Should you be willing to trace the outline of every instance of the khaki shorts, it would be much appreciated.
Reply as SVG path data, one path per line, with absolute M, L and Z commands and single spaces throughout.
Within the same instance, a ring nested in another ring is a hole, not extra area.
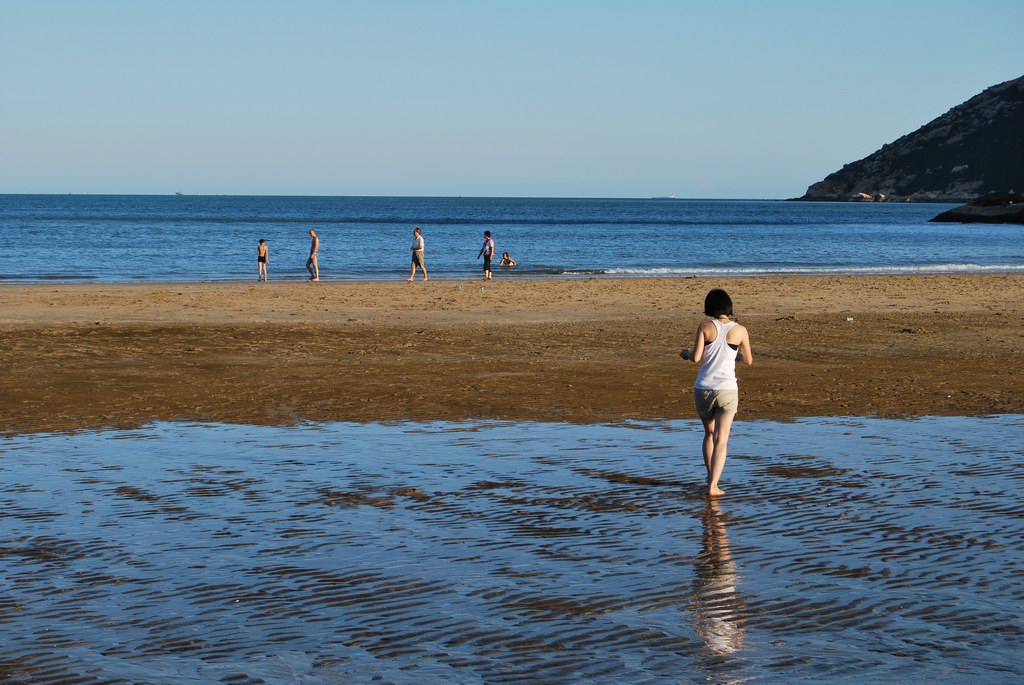
M 411 263 L 415 266 L 423 267 L 424 257 L 424 251 L 420 250 L 412 251 L 412 258 Z
M 702 419 L 709 419 L 718 411 L 725 413 L 738 413 L 738 390 L 732 389 L 713 390 L 694 388 L 695 407 L 698 414 Z

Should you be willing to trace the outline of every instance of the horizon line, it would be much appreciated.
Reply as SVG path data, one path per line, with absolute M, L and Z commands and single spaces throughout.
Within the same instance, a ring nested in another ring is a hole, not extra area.
M 567 195 L 414 195 L 362 194 L 357 195 L 297 194 L 257 194 L 235 193 L 185 193 L 177 191 L 169 193 L 62 192 L 0 192 L 0 197 L 27 196 L 53 197 L 82 196 L 111 197 L 225 197 L 252 198 L 256 197 L 275 198 L 368 198 L 391 199 L 553 199 L 576 200 L 647 200 L 680 201 L 785 201 L 798 198 L 776 197 L 707 197 L 663 195 L 642 196 L 584 195 L 575 196 Z

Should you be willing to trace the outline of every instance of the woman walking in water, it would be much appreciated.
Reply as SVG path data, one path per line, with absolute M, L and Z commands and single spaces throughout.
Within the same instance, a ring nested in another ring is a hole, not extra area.
M 701 365 L 694 384 L 694 393 L 696 409 L 704 428 L 702 448 L 707 475 L 708 496 L 722 496 L 725 492 L 719 488 L 719 481 L 725 465 L 729 435 L 738 406 L 738 386 L 735 371 L 736 362 L 740 361 L 749 366 L 753 363 L 748 331 L 742 325 L 729 320 L 733 313 L 733 306 L 730 296 L 722 289 L 712 289 L 705 298 L 704 312 L 710 319 L 697 328 L 693 349 L 684 349 L 680 354 L 682 358 Z

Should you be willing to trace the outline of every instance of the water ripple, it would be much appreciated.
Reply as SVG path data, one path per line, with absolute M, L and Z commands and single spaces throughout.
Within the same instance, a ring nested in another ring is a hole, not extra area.
M 0 601 L 0 681 L 16 683 L 215 682 L 235 683 L 444 682 L 904 682 L 910 680 L 1012 682 L 1024 677 L 1019 661 L 1024 574 L 1021 481 L 1024 416 L 887 421 L 854 418 L 737 425 L 727 474 L 727 499 L 711 503 L 701 496 L 698 428 L 689 422 L 604 426 L 529 424 L 314 425 L 286 428 L 160 424 L 133 431 L 14 437 L 0 440 L 0 571 L 7 582 Z

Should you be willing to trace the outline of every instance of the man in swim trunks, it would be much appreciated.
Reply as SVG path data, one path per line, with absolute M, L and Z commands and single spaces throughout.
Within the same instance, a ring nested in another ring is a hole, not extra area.
M 425 244 L 419 226 L 413 229 L 413 241 L 411 247 L 412 256 L 410 276 L 407 280 L 413 282 L 416 269 L 418 267 L 422 270 L 424 282 L 428 280 L 428 276 L 424 260 L 424 250 Z
M 306 264 L 307 269 L 310 274 L 310 281 L 319 281 L 318 258 L 318 253 L 320 242 L 318 235 L 314 229 L 310 229 L 309 234 L 312 240 L 310 248 L 310 254 Z
M 258 281 L 260 280 L 267 281 L 267 265 L 269 261 L 269 251 L 265 239 L 260 239 L 258 249 Z

